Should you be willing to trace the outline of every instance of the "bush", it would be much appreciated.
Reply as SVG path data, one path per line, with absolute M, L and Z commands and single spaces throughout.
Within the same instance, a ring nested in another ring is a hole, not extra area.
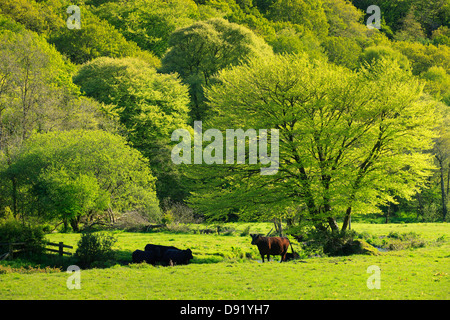
M 166 225 L 166 228 L 169 232 L 174 233 L 190 233 L 191 231 L 188 225 L 180 223 L 171 223 Z
M 11 243 L 24 242 L 25 244 L 24 248 L 27 253 L 38 254 L 43 252 L 44 244 L 44 233 L 41 226 L 24 226 L 20 221 L 13 219 L 4 219 L 0 220 L 0 243 Z
M 305 242 L 303 246 L 305 252 L 315 253 L 321 255 L 321 253 L 331 256 L 345 256 L 355 254 L 365 254 L 374 255 L 378 254 L 377 249 L 362 239 L 357 239 L 357 233 L 352 230 L 346 231 L 345 233 L 326 230 L 325 231 L 319 230 L 312 230 L 308 235 L 308 241 Z
M 203 219 L 199 216 L 195 214 L 193 209 L 182 203 L 173 201 L 169 198 L 165 198 L 162 202 L 161 207 L 164 212 L 163 219 L 163 223 L 169 224 L 174 222 L 177 223 L 201 223 Z
M 410 248 L 418 248 L 425 247 L 427 241 L 421 239 L 420 235 L 414 232 L 401 233 L 395 232 L 390 232 L 387 237 L 393 240 L 389 240 L 388 249 L 391 250 L 398 250 Z
M 386 236 L 378 236 L 372 235 L 366 232 L 360 233 L 359 236 L 360 238 L 364 239 L 373 246 L 383 249 L 388 250 L 401 250 L 411 248 L 418 248 L 425 247 L 428 243 L 423 239 L 422 239 L 418 233 L 412 232 L 402 233 L 393 231 Z
M 89 233 L 83 233 L 78 245 L 75 255 L 78 261 L 81 266 L 87 267 L 91 266 L 95 262 L 96 266 L 109 260 L 114 257 L 114 252 L 111 247 L 116 243 L 117 239 L 113 234 L 107 233 Z
M 250 233 L 250 228 L 251 226 L 250 225 L 246 227 L 240 234 L 241 237 L 248 236 Z
M 146 230 L 151 223 L 146 215 L 141 213 L 138 211 L 128 211 L 118 218 L 114 224 L 113 227 L 117 229 L 134 232 L 132 231 L 142 232 Z

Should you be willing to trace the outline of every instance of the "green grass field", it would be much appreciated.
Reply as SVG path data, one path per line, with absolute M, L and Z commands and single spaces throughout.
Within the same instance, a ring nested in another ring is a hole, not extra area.
M 66 284 L 69 274 L 65 272 L 30 273 L 8 272 L 0 275 L 0 299 L 195 299 L 384 299 L 450 299 L 450 228 L 448 224 L 395 224 L 381 225 L 356 223 L 352 227 L 358 232 L 366 231 L 376 235 L 386 235 L 390 232 L 417 232 L 427 243 L 426 247 L 385 252 L 375 256 L 357 255 L 342 257 L 316 257 L 282 263 L 275 261 L 263 264 L 258 261 L 257 247 L 251 245 L 250 236 L 240 236 L 240 232 L 249 224 L 233 224 L 234 234 L 226 236 L 159 232 L 155 233 L 140 233 L 116 232 L 118 240 L 115 246 L 117 261 L 109 267 L 81 270 L 81 289 L 69 290 Z M 172 267 L 154 266 L 143 264 L 124 264 L 131 259 L 131 253 L 137 249 L 143 250 L 146 243 L 173 245 L 180 248 L 190 248 L 195 256 L 189 265 Z M 367 280 L 372 274 L 367 272 L 367 267 L 375 265 L 381 269 L 381 289 L 371 289 L 367 288 Z M 50 240 L 76 246 L 80 234 L 53 234 L 46 236 Z M 268 224 L 251 224 L 250 232 L 266 232 L 272 227 Z

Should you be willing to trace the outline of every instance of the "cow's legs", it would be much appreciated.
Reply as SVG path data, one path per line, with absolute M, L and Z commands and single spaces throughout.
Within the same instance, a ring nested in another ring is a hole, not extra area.
M 264 263 L 264 256 L 265 255 L 261 254 L 262 259 L 262 263 Z
M 271 255 L 267 254 L 267 261 L 270 262 L 270 256 Z
M 286 261 L 286 258 L 287 250 L 285 251 L 281 254 L 281 262 Z

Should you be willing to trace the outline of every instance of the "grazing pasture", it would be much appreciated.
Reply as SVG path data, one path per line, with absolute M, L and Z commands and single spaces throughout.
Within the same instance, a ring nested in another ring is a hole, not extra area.
M 390 224 L 386 225 L 364 224 L 352 224 L 355 230 L 380 236 L 395 232 L 416 232 L 427 244 L 419 248 L 382 252 L 378 255 L 355 255 L 343 257 L 312 257 L 281 263 L 278 255 L 268 263 L 261 263 L 257 247 L 251 244 L 251 235 L 240 235 L 249 224 L 227 224 L 237 231 L 228 235 L 160 232 L 144 233 L 114 232 L 118 239 L 114 247 L 116 257 L 101 268 L 82 269 L 80 273 L 81 289 L 68 290 L 67 281 L 70 275 L 63 270 L 36 268 L 36 272 L 21 272 L 18 268 L 20 261 L 2 262 L 0 272 L 0 299 L 450 299 L 450 228 L 447 223 L 433 224 Z M 158 244 L 192 250 L 193 258 L 188 265 L 167 266 L 131 263 L 133 250 L 143 250 L 148 243 Z M 52 234 L 47 236 L 49 240 L 75 246 L 80 238 L 80 234 Z M 367 272 L 368 267 L 374 265 L 380 267 L 380 289 L 369 289 L 366 282 L 372 274 Z M 270 224 L 250 224 L 250 232 L 265 234 L 270 228 Z M 291 240 L 295 251 L 299 250 L 298 241 Z M 74 258 L 64 257 L 66 266 Z

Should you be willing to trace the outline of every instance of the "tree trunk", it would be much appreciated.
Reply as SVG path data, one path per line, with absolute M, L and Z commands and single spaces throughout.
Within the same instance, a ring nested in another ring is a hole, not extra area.
M 447 197 L 449 196 L 450 184 L 450 162 L 447 169 L 447 188 L 446 193 Z
M 278 219 L 274 218 L 273 221 L 275 228 L 276 234 L 277 232 L 279 236 L 282 237 L 282 226 L 281 219 L 279 222 Z
M 419 216 L 422 216 L 423 218 L 423 203 L 422 198 L 420 193 L 418 192 L 416 195 L 418 202 L 419 206 L 418 207 L 417 214 L 416 218 L 418 222 L 419 220 Z
M 79 225 L 78 227 L 79 220 L 79 216 L 71 219 L 70 220 L 70 225 L 71 225 L 74 232 L 79 232 Z
M 17 209 L 17 182 L 15 177 L 13 177 L 12 179 L 11 177 L 12 187 L 12 194 L 13 210 L 13 214 L 16 219 L 18 214 Z
M 391 205 L 389 202 L 388 207 L 386 215 L 385 223 L 387 224 L 389 223 L 389 219 L 391 207 Z
M 335 219 L 336 218 L 330 217 L 328 219 L 328 223 L 329 225 L 333 232 L 334 231 L 339 231 L 339 227 Z
M 345 232 L 347 229 L 350 223 L 350 220 L 352 208 L 350 207 L 348 207 L 346 211 L 346 213 L 344 219 L 343 225 L 341 229 L 341 232 Z
M 441 194 L 442 207 L 443 215 L 443 221 L 447 220 L 446 219 L 447 212 L 446 199 L 445 187 L 444 180 L 444 174 L 443 161 L 439 161 L 440 165 L 440 176 Z

